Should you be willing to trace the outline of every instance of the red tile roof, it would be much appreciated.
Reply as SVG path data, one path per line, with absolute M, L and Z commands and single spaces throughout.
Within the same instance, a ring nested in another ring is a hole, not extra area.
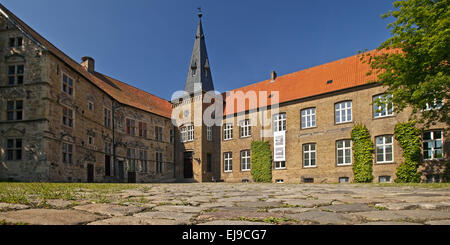
M 225 99 L 226 104 L 224 110 L 224 115 L 228 115 L 258 108 L 262 106 L 267 106 L 272 104 L 271 99 L 267 98 L 267 102 L 264 103 L 265 98 L 260 98 L 259 91 L 267 91 L 267 97 L 274 91 L 279 91 L 279 103 L 287 102 L 300 99 L 358 86 L 373 82 L 377 79 L 375 75 L 368 76 L 366 75 L 370 68 L 367 63 L 363 63 L 360 59 L 360 54 L 342 59 L 289 74 L 276 78 L 275 81 L 267 80 L 249 85 L 244 87 L 232 90 L 233 93 L 240 92 L 246 93 L 250 91 L 255 91 L 257 99 L 262 104 L 252 105 L 247 101 L 244 108 L 239 108 L 235 99 L 242 96 L 228 94 L 229 92 L 223 94 Z M 332 80 L 331 84 L 326 82 Z M 369 51 L 373 53 L 378 51 Z
M 130 106 L 165 117 L 170 118 L 172 109 L 171 104 L 168 100 L 163 99 L 114 79 L 96 72 L 93 74 L 87 72 L 85 68 L 65 54 L 16 16 L 1 4 L 0 5 L 0 10 L 4 12 L 8 17 L 12 21 L 26 34 L 33 40 L 42 46 L 85 78 L 99 88 L 116 100 L 121 103 Z

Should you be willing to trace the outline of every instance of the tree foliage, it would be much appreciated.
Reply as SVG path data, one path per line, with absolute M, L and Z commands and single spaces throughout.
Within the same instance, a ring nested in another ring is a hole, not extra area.
M 394 95 L 389 101 L 393 102 L 396 112 L 402 111 L 407 107 L 411 107 L 413 111 L 412 117 L 428 124 L 434 121 L 441 121 L 450 125 L 449 106 L 448 102 L 450 94 L 450 66 L 449 61 L 450 45 L 450 0 L 404 0 L 394 2 L 395 10 L 384 13 L 383 18 L 393 17 L 395 20 L 387 26 L 391 32 L 392 36 L 378 47 L 378 51 L 383 50 L 383 52 L 371 52 L 364 55 L 372 68 L 370 74 L 376 74 L 379 81 L 387 88 L 387 93 Z M 427 104 L 432 105 L 442 102 L 440 109 L 422 111 Z
M 251 172 L 254 182 L 266 182 L 270 183 L 272 180 L 272 153 L 269 142 L 265 141 L 253 141 L 251 144 L 251 155 L 252 163 Z
M 421 155 L 421 130 L 415 127 L 416 122 L 414 121 L 403 123 L 398 123 L 395 127 L 394 134 L 395 138 L 399 143 L 403 151 L 403 157 L 405 161 L 398 167 L 396 173 L 397 179 L 395 179 L 395 182 L 400 183 L 415 183 L 420 182 L 420 173 L 417 172 Z
M 373 153 L 374 149 L 372 141 L 368 130 L 366 126 L 362 124 L 356 124 L 351 132 L 351 136 L 353 144 L 353 153 L 354 159 L 353 168 L 354 178 L 354 182 L 359 183 L 365 183 L 372 182 L 373 178 L 372 172 L 373 158 Z

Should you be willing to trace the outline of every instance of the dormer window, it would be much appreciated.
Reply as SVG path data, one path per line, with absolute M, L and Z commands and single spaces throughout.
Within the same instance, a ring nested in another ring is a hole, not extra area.
M 9 46 L 10 48 L 17 47 L 21 47 L 23 44 L 23 38 L 21 37 L 15 37 L 14 39 L 14 37 L 9 39 Z

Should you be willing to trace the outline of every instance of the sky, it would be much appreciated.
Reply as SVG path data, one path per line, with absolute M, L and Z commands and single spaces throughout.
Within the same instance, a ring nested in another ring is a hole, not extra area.
M 198 21 L 197 8 L 201 6 L 203 13 L 203 26 L 214 85 L 217 91 L 223 92 L 257 82 L 269 79 L 272 69 L 280 76 L 357 54 L 359 50 L 374 49 L 391 36 L 387 26 L 393 19 L 381 19 L 382 14 L 393 9 L 393 0 L 244 0 L 75 0 L 0 0 L 2 4 L 75 61 L 80 62 L 83 55 L 95 58 L 97 71 L 168 100 L 176 90 L 183 90 L 187 74 Z

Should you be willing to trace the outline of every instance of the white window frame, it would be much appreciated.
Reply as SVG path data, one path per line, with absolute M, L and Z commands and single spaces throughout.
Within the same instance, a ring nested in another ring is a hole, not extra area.
M 190 125 L 188 126 L 187 127 L 187 140 L 188 142 L 193 141 L 194 141 L 194 125 Z
M 207 136 L 207 141 L 212 141 L 212 128 L 211 126 L 207 126 L 206 128 Z
M 309 144 L 304 144 L 302 145 L 303 155 L 303 167 L 306 168 L 313 168 L 317 166 L 317 156 L 316 152 L 317 148 L 316 147 L 316 143 L 307 143 Z M 312 149 L 312 146 L 314 146 L 314 149 Z M 312 158 L 312 155 L 314 155 L 314 158 Z M 308 147 L 307 149 L 304 147 Z M 314 161 L 314 162 L 312 161 L 313 159 Z M 307 156 L 309 157 L 306 157 Z
M 343 101 L 335 104 L 335 123 L 338 124 L 347 123 L 352 122 L 353 118 L 352 113 L 352 101 L 348 100 L 350 101 Z M 342 119 L 346 118 L 345 119 L 345 120 Z M 349 112 L 350 109 L 350 114 Z
M 390 183 L 392 182 L 392 178 L 391 176 L 387 176 L 383 175 L 384 176 L 379 176 L 378 178 L 378 182 L 381 183 Z M 379 180 L 383 179 L 386 181 L 381 181 Z M 386 180 L 389 179 L 388 181 Z
M 382 94 L 380 95 L 373 96 L 373 117 L 376 118 L 380 118 L 389 117 L 394 115 L 394 111 L 393 104 L 388 102 L 389 103 L 384 103 L 379 106 L 377 105 L 376 100 L 378 99 L 383 100 L 383 98 L 389 99 L 387 98 L 392 98 L 392 95 L 388 94 Z
M 224 172 L 227 173 L 232 172 L 232 152 L 225 152 L 224 155 Z
M 336 141 L 336 160 L 337 166 L 343 166 L 352 165 L 352 141 L 348 139 L 343 139 L 345 140 L 340 140 Z M 339 152 L 342 152 L 342 156 L 343 162 L 341 163 L 339 163 Z M 342 142 L 342 147 L 339 147 L 339 142 Z M 348 157 L 350 158 L 350 162 L 348 162 L 345 160 L 349 158 Z M 349 142 L 349 145 L 347 146 L 346 142 Z
M 286 169 L 286 162 L 284 161 L 276 161 L 274 162 L 275 166 L 276 171 L 277 170 L 281 170 Z
M 231 140 L 233 137 L 233 124 L 231 123 L 226 123 L 223 128 L 224 132 L 223 131 L 224 137 L 223 135 L 224 139 L 225 140 Z
M 252 137 L 251 136 L 251 130 L 250 119 L 246 119 L 241 121 L 240 122 L 240 138 Z
M 439 104 L 437 101 L 437 99 L 434 99 L 433 105 L 431 105 L 428 103 L 427 102 L 424 110 L 423 108 L 423 111 L 427 111 L 440 109 L 441 108 L 443 104 L 443 100 L 440 100 Z
M 316 108 L 307 108 L 302 110 L 301 111 L 301 128 L 303 129 L 312 128 L 316 127 Z
M 444 144 L 443 137 L 443 131 L 441 130 L 435 130 L 431 131 L 427 131 L 423 133 L 430 133 L 430 139 L 426 140 L 423 140 L 423 156 L 424 160 L 440 160 L 444 159 L 444 149 L 443 142 Z M 441 146 L 440 149 L 442 157 L 439 158 L 435 157 L 436 153 L 436 142 L 440 142 Z M 431 158 L 425 158 L 425 151 L 431 151 Z M 441 135 L 439 139 L 435 139 L 435 134 L 436 132 L 440 132 Z M 428 150 L 429 149 L 425 149 L 425 143 L 429 143 L 431 144 L 431 148 Z
M 186 142 L 187 136 L 187 128 L 185 127 L 181 127 L 180 132 L 181 138 L 181 142 Z
M 392 135 L 381 135 L 383 136 L 379 136 L 375 137 L 375 144 L 376 146 L 375 151 L 376 163 L 390 163 L 394 162 L 394 139 Z M 386 149 L 389 147 L 391 147 L 392 151 L 392 159 L 390 160 L 386 160 L 387 156 Z M 378 148 L 380 147 L 381 147 L 383 151 L 382 153 L 383 159 L 382 161 L 378 161 L 378 154 L 379 156 Z M 387 138 L 390 137 L 391 139 L 391 143 L 386 143 L 386 138 Z M 379 138 L 382 138 L 382 143 L 379 143 L 377 142 Z
M 276 114 L 273 116 L 274 128 L 274 132 L 279 132 L 286 131 L 286 124 L 287 120 L 286 117 L 286 113 L 278 113 L 280 114 Z
M 242 172 L 251 171 L 251 155 L 250 150 L 244 150 L 240 152 L 241 160 L 241 170 Z

